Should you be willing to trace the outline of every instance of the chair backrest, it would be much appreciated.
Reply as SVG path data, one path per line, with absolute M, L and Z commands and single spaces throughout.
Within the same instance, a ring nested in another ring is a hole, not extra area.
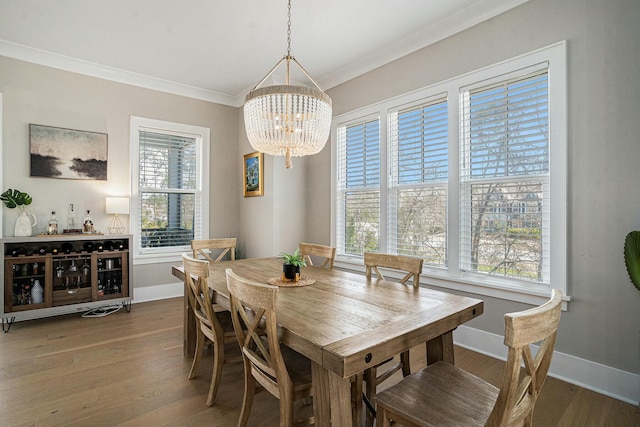
M 189 256 L 183 253 L 182 257 L 186 283 L 189 294 L 188 295 L 194 313 L 199 322 L 201 330 L 209 339 L 214 340 L 218 337 L 224 335 L 224 331 L 215 314 L 208 285 L 209 269 L 209 261 L 196 259 Z
M 366 269 L 366 274 L 367 280 L 370 280 L 374 271 L 379 279 L 386 280 L 381 272 L 378 268 L 386 268 L 406 272 L 406 274 L 399 282 L 405 284 L 411 278 L 413 278 L 413 286 L 417 288 L 419 285 L 420 275 L 422 271 L 423 260 L 419 258 L 401 255 L 396 255 L 368 252 L 364 252 L 364 262 Z
M 307 265 L 314 265 L 311 256 L 315 256 L 325 258 L 319 266 L 323 268 L 326 267 L 332 270 L 335 257 L 336 248 L 335 247 L 317 244 L 307 243 L 300 243 L 299 247 L 301 255 L 302 254 Z
M 252 375 L 265 389 L 278 398 L 293 394 L 293 386 L 281 352 L 275 311 L 278 297 L 278 287 L 245 279 L 237 275 L 230 269 L 226 269 L 227 284 L 230 294 L 231 312 L 235 332 L 245 360 L 249 362 Z
M 550 365 L 561 314 L 562 292 L 553 288 L 551 299 L 543 305 L 521 312 L 505 314 L 505 345 L 509 347 L 503 382 L 495 405 L 487 421 L 485 426 L 501 426 L 530 425 L 536 400 L 546 378 Z M 540 343 L 539 349 L 534 359 L 531 351 L 530 344 Z M 523 362 L 525 369 L 520 369 Z
M 193 251 L 193 258 L 198 258 L 201 256 L 209 262 L 220 262 L 228 252 L 231 260 L 235 260 L 235 252 L 237 240 L 236 238 L 219 238 L 215 239 L 191 240 L 191 247 Z M 211 252 L 211 249 L 220 249 L 222 250 L 217 257 L 214 259 Z

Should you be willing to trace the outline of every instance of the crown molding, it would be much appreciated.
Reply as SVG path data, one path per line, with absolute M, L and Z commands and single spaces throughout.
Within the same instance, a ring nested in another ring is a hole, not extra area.
M 392 43 L 370 55 L 359 59 L 329 75 L 319 78 L 318 82 L 325 91 L 375 69 L 467 29 L 507 11 L 530 0 L 484 0 L 476 3 L 453 14 L 410 35 L 399 41 Z
M 239 107 L 237 97 L 227 95 L 197 87 L 190 86 L 146 75 L 131 72 L 50 52 L 3 40 L 0 40 L 0 55 L 36 64 L 107 80 L 172 94 L 235 107 Z

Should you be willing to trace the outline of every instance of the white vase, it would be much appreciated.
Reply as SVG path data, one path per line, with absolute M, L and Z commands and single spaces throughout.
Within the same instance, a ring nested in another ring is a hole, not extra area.
M 14 236 L 19 237 L 28 236 L 32 236 L 32 227 L 36 225 L 37 221 L 35 215 L 27 212 L 23 211 L 19 216 L 16 221 L 14 231 Z
M 43 293 L 44 291 L 38 279 L 34 280 L 34 284 L 31 289 L 31 300 L 32 304 L 38 304 L 43 303 Z

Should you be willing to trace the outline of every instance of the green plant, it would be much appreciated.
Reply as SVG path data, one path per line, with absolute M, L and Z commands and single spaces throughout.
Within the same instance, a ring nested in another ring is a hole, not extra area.
M 24 206 L 28 206 L 33 202 L 32 198 L 28 193 L 22 192 L 18 190 L 8 189 L 0 195 L 0 199 L 4 202 L 5 206 L 11 209 L 18 207 L 23 210 L 25 209 Z
M 637 289 L 640 290 L 640 231 L 632 231 L 625 237 L 624 254 L 625 262 L 628 273 L 632 282 Z
M 304 257 L 300 254 L 299 247 L 293 254 L 281 253 L 279 257 L 284 259 L 286 264 L 292 265 L 298 267 L 304 267 L 306 266 L 306 262 L 304 261 Z

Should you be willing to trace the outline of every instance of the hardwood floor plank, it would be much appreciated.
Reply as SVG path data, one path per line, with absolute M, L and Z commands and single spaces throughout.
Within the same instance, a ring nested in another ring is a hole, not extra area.
M 211 349 L 207 349 L 194 379 L 187 379 L 192 359 L 182 356 L 182 299 L 175 298 L 133 305 L 131 314 L 122 310 L 102 318 L 83 318 L 76 314 L 16 323 L 9 333 L 0 336 L 0 425 L 49 427 L 64 426 L 117 426 L 135 427 L 158 426 L 200 426 L 227 427 L 236 425 L 242 399 L 243 364 L 225 364 L 217 400 L 213 407 L 206 407 L 205 402 L 211 377 L 212 361 Z M 553 378 L 548 378 L 540 396 L 534 417 L 534 426 L 640 426 L 640 410 L 636 407 Z M 456 364 L 496 385 L 500 383 L 505 363 L 463 348 L 455 347 Z M 278 426 L 278 401 L 267 393 L 257 393 L 249 421 L 252 427 Z M 416 346 L 410 354 L 413 371 L 423 368 L 426 360 L 424 346 Z M 312 406 L 298 406 L 295 410 L 312 411 Z M 385 386 L 401 379 L 399 372 Z

